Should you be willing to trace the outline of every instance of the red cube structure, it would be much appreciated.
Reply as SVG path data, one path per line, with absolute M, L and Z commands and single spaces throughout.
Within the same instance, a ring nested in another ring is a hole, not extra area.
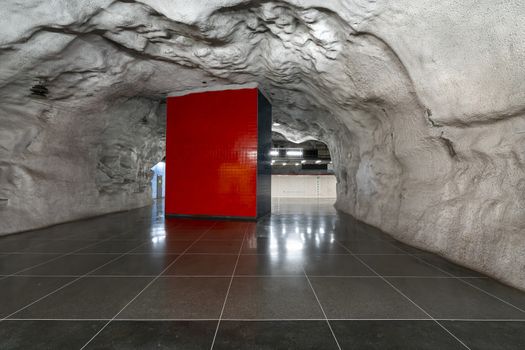
M 171 216 L 256 219 L 269 213 L 271 209 L 271 170 L 269 153 L 271 146 L 271 105 L 257 87 L 245 87 L 211 91 L 190 92 L 183 95 L 168 97 L 167 104 L 165 214 Z

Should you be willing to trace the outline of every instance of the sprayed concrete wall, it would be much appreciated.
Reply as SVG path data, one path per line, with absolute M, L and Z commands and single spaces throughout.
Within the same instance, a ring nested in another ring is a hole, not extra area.
M 525 290 L 525 196 L 525 117 L 525 2 L 516 0 L 505 1 L 361 0 L 215 1 L 157 0 L 123 1 L 106 0 L 78 1 L 9 0 L 2 4 L 0 50 L 0 233 L 10 233 L 83 217 L 141 206 L 150 202 L 148 171 L 163 154 L 163 99 L 169 92 L 219 84 L 257 82 L 271 98 L 278 131 L 295 141 L 316 138 L 329 144 L 337 179 L 337 208 L 378 227 L 405 242 L 437 253 Z M 40 81 L 50 90 L 45 102 L 30 98 L 29 88 Z

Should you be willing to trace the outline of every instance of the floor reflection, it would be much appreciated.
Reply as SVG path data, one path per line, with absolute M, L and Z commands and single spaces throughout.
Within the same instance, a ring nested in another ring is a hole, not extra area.
M 440 257 L 403 244 L 377 229 L 336 211 L 331 200 L 274 200 L 272 214 L 256 222 L 211 220 L 165 219 L 163 202 L 158 202 L 150 207 L 90 219 L 0 238 L 0 299 L 7 301 L 0 304 L 0 349 L 34 348 L 73 349 L 134 348 L 212 348 L 226 348 L 273 349 L 284 342 L 292 349 L 383 348 L 445 349 L 463 347 L 458 339 L 474 348 L 496 349 L 503 342 L 508 349 L 521 349 L 525 341 L 525 293 L 503 285 L 479 273 L 451 263 Z

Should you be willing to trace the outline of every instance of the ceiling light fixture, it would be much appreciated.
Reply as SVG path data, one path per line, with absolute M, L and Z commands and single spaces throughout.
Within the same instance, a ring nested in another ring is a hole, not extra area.
M 287 152 L 286 150 L 286 155 L 289 156 L 301 156 L 303 155 L 303 151 L 301 150 L 288 150 Z

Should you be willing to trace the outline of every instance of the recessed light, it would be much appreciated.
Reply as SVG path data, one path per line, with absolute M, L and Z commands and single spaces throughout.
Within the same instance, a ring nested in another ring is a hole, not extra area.
M 321 160 L 316 160 L 315 162 L 316 164 L 320 164 L 321 162 Z
M 288 150 L 287 152 L 286 150 L 286 155 L 289 156 L 301 156 L 303 155 L 303 151 L 301 150 Z
M 275 122 L 274 121 L 273 126 L 280 126 L 281 124 L 277 122 Z

